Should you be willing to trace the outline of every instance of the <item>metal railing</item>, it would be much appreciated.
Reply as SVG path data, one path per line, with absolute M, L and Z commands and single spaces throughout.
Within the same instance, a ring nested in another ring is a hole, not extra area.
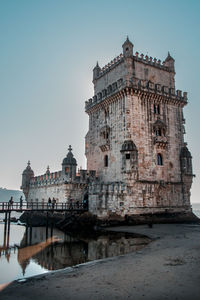
M 1 212 L 10 211 L 15 211 L 19 212 L 28 211 L 48 211 L 52 210 L 57 211 L 72 211 L 70 210 L 77 211 L 81 211 L 85 210 L 86 211 L 88 210 L 88 206 L 87 203 L 82 202 L 70 203 L 48 203 L 38 202 L 32 203 L 34 202 L 27 203 L 13 202 L 15 203 L 11 204 L 7 202 L 0 202 L 0 214 Z

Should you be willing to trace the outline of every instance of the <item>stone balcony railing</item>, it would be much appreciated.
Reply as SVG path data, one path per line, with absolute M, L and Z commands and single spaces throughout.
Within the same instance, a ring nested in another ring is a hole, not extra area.
M 102 152 L 110 150 L 110 140 L 109 139 L 105 139 L 100 141 L 100 145 L 99 146 Z
M 168 142 L 166 137 L 164 136 L 157 136 L 155 137 L 154 138 L 154 144 L 158 146 L 158 147 L 165 148 Z
M 85 103 L 85 108 L 86 112 L 91 108 L 97 104 L 102 102 L 107 98 L 125 89 L 126 88 L 133 88 L 133 89 L 152 93 L 164 96 L 180 101 L 187 103 L 187 92 L 183 92 L 183 94 L 181 90 L 175 90 L 174 88 L 170 88 L 166 86 L 162 86 L 161 84 L 157 83 L 156 84 L 147 80 L 140 80 L 135 78 L 132 80 L 128 81 L 124 81 L 122 78 L 110 85 L 106 88 L 104 89 L 96 95 L 95 95 L 87 101 Z

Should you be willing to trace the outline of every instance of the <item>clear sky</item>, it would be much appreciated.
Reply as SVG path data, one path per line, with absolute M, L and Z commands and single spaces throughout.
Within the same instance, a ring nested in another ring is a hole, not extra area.
M 68 145 L 72 144 L 74 154 L 80 166 L 84 168 L 86 164 L 84 154 L 84 138 L 87 132 L 88 118 L 84 111 L 84 101 L 93 96 L 92 75 L 92 70 L 98 60 L 101 67 L 123 51 L 121 46 L 127 35 L 134 44 L 134 50 L 162 60 L 166 58 L 168 50 L 175 59 L 176 75 L 176 88 L 188 92 L 189 104 L 184 110 L 186 121 L 186 134 L 185 138 L 192 153 L 195 178 L 192 191 L 192 202 L 198 202 L 200 189 L 200 165 L 199 160 L 200 138 L 199 129 L 200 107 L 199 92 L 200 82 L 199 78 L 200 66 L 200 1 L 190 0 L 186 1 L 144 0 L 111 1 L 77 0 L 0 0 L 0 152 L 0 187 L 19 189 L 21 182 L 21 174 L 29 159 L 36 175 L 44 174 L 48 164 L 51 171 L 61 170 L 61 163 L 67 152 Z

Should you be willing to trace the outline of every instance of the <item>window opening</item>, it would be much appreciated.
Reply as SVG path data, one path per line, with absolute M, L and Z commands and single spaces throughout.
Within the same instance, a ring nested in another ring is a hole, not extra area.
M 107 167 L 108 167 L 108 155 L 105 155 L 104 160 L 104 166 Z
M 160 128 L 155 130 L 155 135 L 157 136 L 161 136 L 162 134 L 162 133 Z
M 159 154 L 157 154 L 157 165 L 163 165 L 163 161 L 162 156 L 159 152 Z
M 158 104 L 159 105 L 154 104 L 154 113 L 156 114 L 160 114 L 160 105 Z

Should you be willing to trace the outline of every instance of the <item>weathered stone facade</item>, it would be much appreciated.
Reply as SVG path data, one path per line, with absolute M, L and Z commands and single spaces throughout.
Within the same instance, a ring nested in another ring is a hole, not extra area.
M 162 212 L 173 212 L 190 211 L 190 190 L 192 182 L 192 171 L 191 156 L 184 142 L 184 125 L 183 108 L 187 103 L 187 94 L 175 89 L 175 78 L 174 60 L 169 54 L 163 63 L 145 55 L 133 54 L 133 44 L 127 39 L 123 46 L 123 53 L 101 69 L 98 64 L 93 71 L 94 97 L 86 102 L 86 111 L 89 116 L 89 130 L 86 136 L 86 147 L 87 169 L 96 170 L 99 179 L 99 183 L 94 183 L 89 186 L 89 202 L 92 211 L 100 216 L 107 216 L 111 213 L 122 215 L 140 214 Z
M 87 170 L 82 170 L 80 174 L 76 174 L 76 162 L 69 147 L 68 159 L 64 159 L 62 165 L 62 171 L 51 174 L 48 170 L 45 175 L 34 177 L 33 171 L 26 168 L 22 186 L 28 201 L 47 201 L 48 197 L 53 197 L 60 201 L 67 201 L 71 198 L 81 201 L 87 195 L 89 202 L 89 210 L 99 217 L 108 217 L 113 214 L 121 216 L 165 212 L 187 212 L 191 211 L 190 200 L 190 191 L 193 177 L 192 168 L 192 158 L 184 140 L 184 125 L 183 108 L 187 103 L 187 94 L 175 89 L 175 73 L 174 60 L 169 54 L 162 64 L 160 60 L 137 53 L 133 55 L 133 45 L 128 38 L 122 46 L 124 52 L 101 69 L 97 63 L 93 71 L 94 97 L 86 101 L 85 109 L 89 117 L 89 127 L 85 143 L 85 152 L 87 159 Z

